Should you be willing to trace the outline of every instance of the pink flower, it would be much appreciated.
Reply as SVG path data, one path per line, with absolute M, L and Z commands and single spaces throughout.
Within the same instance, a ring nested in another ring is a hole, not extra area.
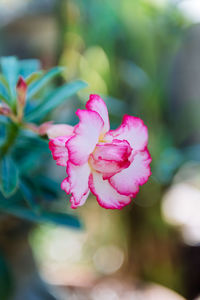
M 112 209 L 120 209 L 127 205 L 131 202 L 131 198 L 136 196 L 139 190 L 139 186 L 145 184 L 151 174 L 150 167 L 151 157 L 147 148 L 148 138 L 148 131 L 142 120 L 133 116 L 125 115 L 119 128 L 115 130 L 110 130 L 109 118 L 106 105 L 102 99 L 97 95 L 91 95 L 86 105 L 86 110 L 77 110 L 76 113 L 81 121 L 74 127 L 66 125 L 52 125 L 47 133 L 50 138 L 49 147 L 52 152 L 53 157 L 57 164 L 66 167 L 68 177 L 63 180 L 61 187 L 67 194 L 71 194 L 71 207 L 76 208 L 84 204 L 88 196 L 90 191 L 96 196 L 98 202 L 102 207 Z

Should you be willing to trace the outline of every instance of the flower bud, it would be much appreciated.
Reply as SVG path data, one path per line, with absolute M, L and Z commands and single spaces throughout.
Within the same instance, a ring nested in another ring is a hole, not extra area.
M 23 112 L 26 101 L 27 85 L 24 79 L 20 76 L 18 81 L 17 84 L 16 91 L 17 89 L 17 112 L 19 120 L 21 120 L 23 115 Z

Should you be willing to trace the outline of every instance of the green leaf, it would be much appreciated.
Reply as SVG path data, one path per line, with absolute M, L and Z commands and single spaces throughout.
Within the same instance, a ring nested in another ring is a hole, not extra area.
M 1 73 L 0 75 L 0 98 L 1 98 L 5 101 L 3 102 L 9 103 L 10 101 L 9 102 L 9 97 L 8 93 L 9 87 L 7 82 L 5 78 Z
M 35 212 L 29 209 L 15 205 L 10 206 L 6 206 L 0 202 L 0 208 L 4 213 L 11 214 L 18 217 L 29 220 L 30 221 L 38 223 L 51 223 L 63 226 L 72 227 L 77 229 L 82 227 L 81 223 L 77 217 L 66 213 L 52 212 L 48 212 L 44 211 L 36 214 Z
M 3 124 L 8 124 L 9 123 L 9 119 L 7 117 L 0 115 L 0 125 Z
M 12 98 L 15 98 L 16 94 L 16 84 L 18 79 L 19 73 L 19 64 L 17 58 L 13 56 L 9 57 L 2 57 L 0 61 L 2 72 L 6 79 L 8 83 L 10 92 Z
M 35 190 L 34 192 L 32 187 L 31 189 L 31 184 L 24 180 L 20 180 L 19 187 L 20 190 L 24 199 L 30 207 L 36 214 L 40 212 L 40 207 L 35 197 Z
M 9 101 L 7 97 L 6 97 L 2 94 L 0 92 L 0 101 L 2 101 L 7 104 L 9 105 Z
M 40 90 L 46 86 L 49 82 L 51 80 L 56 76 L 60 74 L 63 70 L 65 68 L 61 67 L 55 67 L 48 72 L 37 81 L 33 83 L 30 87 L 28 91 L 27 98 L 31 98 L 37 94 Z
M 50 191 L 55 194 L 57 194 L 57 192 L 58 192 L 60 188 L 60 184 L 52 179 L 52 178 L 42 175 L 38 176 L 35 179 L 36 184 L 40 187 L 42 187 L 49 190 Z
M 6 157 L 3 157 L 0 163 L 0 189 L 2 193 L 6 198 L 14 194 L 17 188 L 18 182 L 18 170 L 14 162 L 9 156 L 4 156 Z
M 78 80 L 64 85 L 58 88 L 45 98 L 42 103 L 35 107 L 31 112 L 26 115 L 26 120 L 28 121 L 32 121 L 39 118 L 43 117 L 49 112 L 57 107 L 66 101 L 66 99 L 78 92 L 81 89 L 85 88 L 87 85 L 86 83 L 80 80 Z
M 26 79 L 27 80 L 25 80 L 27 85 L 30 85 L 31 84 L 40 78 L 41 78 L 42 74 L 43 74 L 42 71 L 38 71 L 40 72 L 35 72 L 29 75 Z
M 29 76 L 33 73 L 35 73 L 39 71 L 41 66 L 40 65 L 40 61 L 37 59 L 23 59 L 25 60 L 20 60 L 19 63 L 20 68 L 20 72 L 19 72 L 22 77 L 25 78 Z
M 7 91 L 9 88 L 8 82 L 7 81 L 4 75 L 2 74 L 0 74 L 0 78 L 1 86 L 2 84 Z
M 54 179 L 41 175 L 43 176 L 36 176 L 34 179 L 34 185 L 37 186 L 40 191 L 41 197 L 46 201 L 56 201 L 58 198 L 58 194 L 60 190 L 60 183 L 57 182 L 53 180 Z
M 23 149 L 25 154 L 25 157 L 21 156 L 19 157 L 17 161 L 18 161 L 19 169 L 20 174 L 29 174 L 29 172 L 33 171 L 39 167 L 41 162 L 42 156 L 43 153 L 38 149 L 36 148 L 33 152 L 33 147 L 31 151 L 31 146 L 30 148 L 30 152 L 27 152 L 27 149 Z M 17 148 L 16 150 L 17 152 L 19 148 Z

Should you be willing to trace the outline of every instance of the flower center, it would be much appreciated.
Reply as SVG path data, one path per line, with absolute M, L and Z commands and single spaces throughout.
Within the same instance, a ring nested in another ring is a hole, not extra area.
M 130 160 L 129 160 L 132 150 L 129 143 L 125 140 L 121 141 L 116 139 L 111 142 L 112 143 L 101 142 L 97 144 L 93 152 L 90 156 L 89 159 L 89 163 L 92 169 L 103 174 L 104 179 L 106 179 L 115 174 L 126 168 L 130 165 Z

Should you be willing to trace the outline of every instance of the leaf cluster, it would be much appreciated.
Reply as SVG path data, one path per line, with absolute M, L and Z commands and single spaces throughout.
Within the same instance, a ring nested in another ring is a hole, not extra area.
M 67 226 L 80 227 L 80 222 L 76 217 L 56 210 L 52 211 L 52 203 L 59 199 L 58 191 L 60 190 L 57 183 L 52 180 L 47 174 L 48 159 L 50 159 L 50 153 L 48 150 L 48 142 L 46 138 L 41 136 L 36 132 L 29 130 L 32 128 L 36 128 L 49 118 L 49 114 L 58 106 L 69 100 L 70 97 L 86 86 L 85 82 L 78 80 L 55 87 L 55 80 L 63 71 L 63 67 L 55 67 L 46 72 L 41 69 L 40 62 L 35 59 L 19 60 L 15 57 L 2 57 L 0 60 L 0 106 L 5 107 L 9 113 L 0 115 L 0 213 L 12 214 L 18 217 L 30 220 L 36 222 L 51 222 Z M 19 78 L 23 78 L 24 83 L 27 87 L 25 104 L 23 108 L 23 117 L 17 120 L 17 106 L 19 101 L 17 90 L 17 86 Z

